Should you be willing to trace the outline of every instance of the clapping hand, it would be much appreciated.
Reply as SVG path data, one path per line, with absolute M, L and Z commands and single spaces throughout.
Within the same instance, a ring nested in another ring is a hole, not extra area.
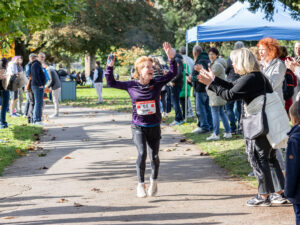
M 213 81 L 215 77 L 215 76 L 212 70 L 209 67 L 209 71 L 206 70 L 202 67 L 199 71 L 200 75 L 198 75 L 198 81 L 206 85 L 210 85 Z
M 175 49 L 173 49 L 171 45 L 167 42 L 164 42 L 163 45 L 164 50 L 166 54 L 167 55 L 169 60 L 171 60 L 175 57 L 176 53 Z
M 300 62 L 295 60 L 296 59 L 289 60 L 291 59 L 287 59 L 285 62 L 287 68 L 294 72 L 296 67 L 299 66 L 300 66 Z

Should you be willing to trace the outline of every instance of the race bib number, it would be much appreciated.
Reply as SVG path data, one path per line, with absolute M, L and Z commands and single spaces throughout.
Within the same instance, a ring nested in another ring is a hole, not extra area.
M 136 102 L 136 107 L 138 116 L 139 115 L 151 115 L 156 113 L 156 107 L 155 100 L 151 100 L 147 101 L 140 101 Z

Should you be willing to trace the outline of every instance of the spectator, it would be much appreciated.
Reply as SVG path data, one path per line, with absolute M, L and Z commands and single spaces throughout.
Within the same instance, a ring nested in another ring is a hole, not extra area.
M 89 76 L 89 81 L 90 79 L 91 84 L 90 88 L 94 88 L 94 73 L 95 69 L 92 69 Z
M 261 60 L 261 70 L 263 74 L 267 77 L 271 84 L 273 89 L 278 95 L 280 98 L 283 105 L 284 105 L 283 90 L 282 88 L 284 79 L 286 72 L 286 67 L 284 63 L 279 59 L 281 52 L 280 46 L 276 39 L 270 38 L 264 38 L 259 41 L 257 45 L 259 53 Z M 281 150 L 277 150 L 276 152 L 277 158 L 279 162 L 282 169 L 283 171 L 284 169 L 284 162 Z
M 171 90 L 171 102 L 175 112 L 175 119 L 170 125 L 170 126 L 179 125 L 183 124 L 184 122 L 182 113 L 180 105 L 180 94 L 183 84 L 183 59 L 181 55 L 176 53 L 175 60 L 177 62 L 178 66 L 177 76 L 170 82 Z
M 226 105 L 226 112 L 230 122 L 230 125 L 231 133 L 236 134 L 241 133 L 240 127 L 241 107 L 241 101 L 228 101 Z M 225 72 L 227 76 L 226 75 L 226 80 L 230 82 L 233 82 L 240 78 L 240 75 L 235 73 L 233 68 L 231 58 L 230 60 L 230 56 L 227 61 Z M 244 47 L 244 46 L 243 42 L 239 41 L 237 42 L 236 42 L 234 46 L 234 50 L 239 49 Z M 238 123 L 238 126 L 235 124 Z
M 179 52 L 183 58 L 183 63 L 185 74 L 188 77 L 184 77 L 184 86 L 181 92 L 181 97 L 182 97 L 184 93 L 182 93 L 184 88 L 185 91 L 186 78 L 190 84 L 192 84 L 191 81 L 192 72 L 194 65 L 194 60 L 187 55 L 186 54 L 186 47 L 184 46 L 182 46 Z M 187 117 L 189 118 L 194 116 L 193 111 L 193 110 L 190 98 L 187 98 Z M 191 89 L 191 86 L 187 86 L 189 89 Z M 189 91 L 188 92 L 190 97 L 190 90 Z M 184 117 L 185 116 L 185 112 L 183 112 Z M 183 111 L 185 111 L 184 109 Z
M 299 92 L 300 94 L 300 70 L 299 66 L 296 72 L 295 69 L 298 67 L 294 67 L 292 68 L 296 68 L 293 70 L 295 71 L 293 71 L 297 78 L 297 86 L 294 90 L 293 100 L 294 102 L 297 96 Z M 295 60 L 295 64 L 293 65 L 296 65 L 297 60 L 299 64 L 300 60 L 300 41 L 298 41 L 295 43 L 294 50 L 295 58 L 294 58 Z
M 68 74 L 65 69 L 64 69 L 62 64 L 59 64 L 59 71 L 58 69 L 57 73 L 61 81 L 65 81 L 68 75 Z
M 27 116 L 28 120 L 28 123 L 33 123 L 32 119 L 33 115 L 34 99 L 32 91 L 30 91 L 26 90 L 26 100 L 24 112 L 24 116 Z M 31 76 L 31 67 L 32 63 L 37 57 L 35 53 L 31 53 L 29 56 L 29 61 L 27 65 L 25 67 L 25 73 L 27 78 L 29 79 Z
M 14 91 L 10 91 L 11 102 L 10 107 L 10 116 L 13 117 L 19 117 L 20 115 L 16 113 L 16 109 L 18 98 L 18 90 Z M 10 62 L 8 64 L 6 73 L 9 75 L 18 74 L 18 69 L 17 64 L 19 56 L 14 56 Z
M 76 71 L 72 71 L 70 75 L 69 74 L 70 77 L 71 82 L 72 81 L 76 81 Z
M 81 72 L 78 72 L 76 75 L 76 83 L 77 85 L 81 85 L 82 84 L 81 77 Z
M 294 88 L 297 87 L 297 78 L 293 72 L 289 69 L 287 68 L 284 81 L 283 84 L 283 95 L 285 102 L 285 108 L 288 114 L 289 110 L 289 109 L 293 102 L 293 99 L 292 99 L 294 92 Z M 285 46 L 281 46 L 281 54 L 280 59 L 284 62 L 288 60 L 292 60 L 292 58 L 288 56 L 287 48 Z
M 22 104 L 24 99 L 23 97 L 23 93 L 24 87 L 22 87 L 18 89 L 18 97 L 17 108 L 17 112 L 20 116 L 21 115 L 23 114 L 22 109 Z M 23 57 L 21 56 L 19 56 L 17 63 L 18 73 L 24 73 L 24 69 L 22 63 L 23 65 Z
M 290 116 L 292 123 L 294 127 L 292 129 L 289 134 L 289 138 L 288 145 L 286 153 L 286 173 L 285 186 L 285 190 L 284 194 L 293 205 L 296 218 L 296 224 L 299 225 L 300 223 L 300 188 L 299 190 L 300 184 L 300 101 L 296 101 L 290 108 Z
M 257 100 L 266 93 L 274 93 L 270 83 L 260 71 L 260 67 L 254 55 L 246 48 L 231 51 L 230 57 L 233 63 L 234 70 L 243 77 L 239 78 L 234 84 L 216 77 L 212 71 L 209 72 L 203 69 L 201 71 L 201 76 L 198 77 L 199 81 L 207 85 L 209 89 L 228 101 L 243 100 L 246 110 L 254 100 L 258 105 Z M 265 135 L 259 137 L 254 139 L 245 139 L 246 146 L 246 150 L 248 154 L 249 161 L 253 169 L 258 182 L 258 192 L 257 196 L 247 201 L 246 205 L 251 206 L 269 206 L 273 203 L 286 203 L 286 199 L 283 198 L 284 181 L 284 177 L 277 159 L 276 156 L 276 151 L 272 147 Z M 276 129 L 271 131 L 276 133 L 284 136 L 285 130 L 281 126 Z M 252 113 L 258 113 L 257 111 L 261 109 L 260 107 L 256 107 L 256 112 Z M 275 99 L 279 98 L 275 94 Z
M 213 128 L 212 119 L 211 109 L 209 105 L 209 98 L 208 96 L 205 88 L 206 86 L 198 81 L 197 76 L 199 75 L 199 71 L 193 70 L 192 77 L 193 84 L 195 92 L 195 99 L 196 113 L 198 120 L 197 124 L 197 128 L 192 131 L 194 133 L 199 134 L 206 133 L 210 132 Z M 208 54 L 202 50 L 201 46 L 195 46 L 193 49 L 193 56 L 195 61 L 195 65 L 202 65 L 204 69 L 208 69 L 209 60 L 208 55 Z
M 33 118 L 33 124 L 43 126 L 42 117 L 43 98 L 44 92 L 44 86 L 46 83 L 46 77 L 43 71 L 43 69 L 40 61 L 36 59 L 32 62 L 31 69 L 31 88 L 33 93 L 34 99 Z
M 61 91 L 61 82 L 55 69 L 55 68 L 50 66 L 46 63 L 42 64 L 47 71 L 49 75 L 50 73 L 48 88 L 52 90 L 53 98 L 54 110 L 55 110 L 54 114 L 53 114 L 48 117 L 52 118 L 60 116 L 59 115 L 59 99 Z
M 9 91 L 4 89 L 2 85 L 2 80 L 6 78 L 5 72 L 7 67 L 8 60 L 5 58 L 1 58 L 0 61 L 0 97 L 2 108 L 1 106 L 0 123 L 0 129 L 7 128 L 8 126 L 6 119 L 6 112 L 8 111 L 9 103 Z
M 103 70 L 101 66 L 99 61 L 96 61 L 95 65 L 96 67 L 94 71 L 93 79 L 96 90 L 98 96 L 98 100 L 97 104 L 102 104 L 103 101 L 102 96 L 103 80 Z
M 220 138 L 219 133 L 220 135 L 220 117 L 222 121 L 225 129 L 224 138 L 232 138 L 230 127 L 228 121 L 228 119 L 224 111 L 224 106 L 226 105 L 226 101 L 222 98 L 218 96 L 213 92 L 207 89 L 209 87 L 206 87 L 208 96 L 209 96 L 210 101 L 209 102 L 212 112 L 213 126 L 213 133 L 205 140 L 219 140 Z M 212 70 L 216 77 L 225 80 L 225 69 L 223 65 L 219 63 L 218 59 L 219 55 L 219 53 L 218 49 L 214 48 L 210 48 L 209 53 L 208 51 L 210 62 L 211 60 L 210 69 Z M 196 68 L 198 67 L 197 65 Z
M 81 79 L 82 83 L 80 84 L 85 85 L 87 80 L 86 79 L 85 72 L 84 70 L 81 74 Z

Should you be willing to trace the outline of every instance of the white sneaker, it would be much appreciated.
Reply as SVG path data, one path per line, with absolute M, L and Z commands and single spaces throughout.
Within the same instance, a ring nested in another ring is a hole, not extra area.
M 150 197 L 156 196 L 158 190 L 157 185 L 157 180 L 150 179 L 150 186 L 148 190 L 148 196 L 152 196 Z
M 146 187 L 144 183 L 138 183 L 137 188 L 137 197 L 141 198 L 145 198 L 147 195 L 146 191 Z
M 48 117 L 50 118 L 54 118 L 58 117 L 58 114 L 53 114 Z
M 191 132 L 193 133 L 197 133 L 203 130 L 201 129 L 203 128 L 198 127 Z
M 232 138 L 232 134 L 230 133 L 224 133 L 223 137 L 227 139 L 228 139 Z
M 33 124 L 33 125 L 40 126 L 44 126 L 46 125 L 42 122 L 36 122 L 34 123 Z
M 212 133 L 209 137 L 206 138 L 207 141 L 216 140 L 220 140 L 220 136 L 215 134 L 216 133 Z

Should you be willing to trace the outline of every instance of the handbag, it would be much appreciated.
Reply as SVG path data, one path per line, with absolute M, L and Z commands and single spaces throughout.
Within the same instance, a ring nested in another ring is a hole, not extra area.
M 249 139 L 252 140 L 264 135 L 268 135 L 269 129 L 267 118 L 265 111 L 266 103 L 266 84 L 265 82 L 264 89 L 264 98 L 263 103 L 262 110 L 256 114 L 252 115 L 245 116 L 244 107 L 243 105 L 242 119 L 242 123 L 243 135 L 245 139 Z
M 31 75 L 28 79 L 28 81 L 25 87 L 25 90 L 29 92 L 32 92 L 31 86 L 32 80 L 31 79 Z

